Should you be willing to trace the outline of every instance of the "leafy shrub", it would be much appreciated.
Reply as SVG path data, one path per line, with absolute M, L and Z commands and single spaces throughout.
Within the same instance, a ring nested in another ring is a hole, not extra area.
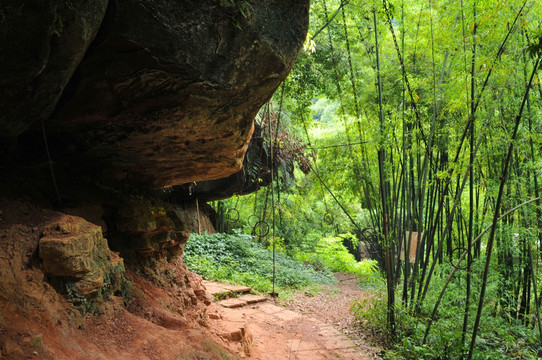
M 474 279 L 470 303 L 468 329 L 464 336 L 461 331 L 465 306 L 465 280 L 460 277 L 454 278 L 443 297 L 437 315 L 424 345 L 422 343 L 428 320 L 435 302 L 450 270 L 451 264 L 442 264 L 435 268 L 433 279 L 425 300 L 416 311 L 412 307 L 406 308 L 400 301 L 402 292 L 398 291 L 395 307 L 396 335 L 393 339 L 387 328 L 387 300 L 384 292 L 380 293 L 376 292 L 374 296 L 354 301 L 351 308 L 359 326 L 377 342 L 386 347 L 384 359 L 457 359 L 464 358 L 470 342 L 476 309 L 479 292 L 479 282 L 481 277 Z M 538 359 L 542 351 L 536 329 L 525 326 L 519 320 L 497 315 L 499 293 L 497 273 L 490 278 L 487 301 L 482 313 L 482 319 L 477 337 L 473 359 Z M 473 274 L 480 273 L 484 262 L 473 263 Z M 463 347 L 463 337 L 466 343 Z
M 344 272 L 353 273 L 359 275 L 362 281 L 371 283 L 375 283 L 382 280 L 378 273 L 377 262 L 374 260 L 365 259 L 360 262 L 356 261 L 354 257 L 342 243 L 343 237 L 352 235 L 347 234 L 336 237 L 327 237 L 319 240 L 315 247 L 315 251 L 310 253 L 302 252 L 298 252 L 293 257 L 306 264 L 310 264 L 317 269 L 327 269 L 334 272 Z
M 394 343 L 397 339 L 403 339 L 413 334 L 416 320 L 410 316 L 406 308 L 399 304 L 395 304 L 395 318 L 396 324 L 394 339 L 387 326 L 387 301 L 384 290 L 380 290 L 371 293 L 367 296 L 353 301 L 350 310 L 353 314 L 356 320 L 357 325 L 370 335 L 374 341 L 384 346 L 389 346 Z
M 270 291 L 272 287 L 273 263 L 271 251 L 252 241 L 252 237 L 245 234 L 232 234 L 215 233 L 217 234 L 192 235 L 185 248 L 184 261 L 190 269 L 208 279 L 243 284 L 261 291 Z M 316 283 L 323 284 L 333 284 L 335 280 L 332 274 L 325 269 L 317 270 L 312 267 L 300 263 L 280 252 L 276 252 L 275 259 L 276 283 L 277 287 L 301 287 Z

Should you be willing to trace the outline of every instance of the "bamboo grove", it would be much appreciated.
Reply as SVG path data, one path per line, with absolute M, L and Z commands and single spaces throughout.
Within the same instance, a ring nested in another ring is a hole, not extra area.
M 280 197 L 276 206 L 281 212 L 278 232 L 288 246 L 296 246 L 295 237 L 303 238 L 301 223 L 311 219 L 298 219 L 307 198 L 320 200 L 309 205 L 318 218 L 332 213 L 335 222 L 320 221 L 322 232 L 340 232 L 339 227 L 351 229 L 368 247 L 385 275 L 387 287 L 387 324 L 392 335 L 399 329 L 397 308 L 423 317 L 423 332 L 415 341 L 419 347 L 432 342 L 433 327 L 444 316 L 441 307 L 454 300 L 462 311 L 452 343 L 458 350 L 452 358 L 475 358 L 480 326 L 496 318 L 538 330 L 542 341 L 539 309 L 542 274 L 542 212 L 540 196 L 542 165 L 542 85 L 539 78 L 542 37 L 542 3 L 531 0 L 496 1 L 492 0 L 423 1 L 401 0 L 366 1 L 352 0 L 314 0 L 311 6 L 311 25 L 305 49 L 291 75 L 285 82 L 280 97 L 282 127 L 308 145 L 305 150 L 312 160 L 312 173 Z M 326 103 L 327 121 L 315 109 L 315 104 Z M 287 145 L 275 141 L 277 147 Z

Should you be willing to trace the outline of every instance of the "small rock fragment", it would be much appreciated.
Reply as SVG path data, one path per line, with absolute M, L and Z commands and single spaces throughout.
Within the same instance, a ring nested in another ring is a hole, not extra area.
M 209 313 L 208 315 L 210 319 L 222 319 L 221 315 L 217 313 Z

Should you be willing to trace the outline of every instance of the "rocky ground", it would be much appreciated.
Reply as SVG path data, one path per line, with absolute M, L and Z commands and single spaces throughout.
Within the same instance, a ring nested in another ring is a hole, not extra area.
M 354 319 L 349 310 L 352 301 L 369 295 L 367 290 L 359 290 L 357 276 L 350 274 L 336 273 L 338 285 L 322 287 L 318 293 L 301 292 L 293 294 L 294 300 L 287 301 L 268 298 L 267 302 L 251 304 L 242 307 L 226 308 L 220 305 L 223 301 L 211 305 L 208 310 L 211 324 L 217 335 L 227 340 L 231 350 L 246 358 L 261 360 L 280 360 L 287 359 L 310 360 L 340 359 L 355 360 L 376 359 L 381 350 L 369 344 L 362 332 L 354 326 Z M 236 299 L 230 299 L 225 302 L 226 305 L 234 304 Z M 214 287 L 215 284 L 206 284 L 207 288 Z
M 350 306 L 353 300 L 359 299 L 370 295 L 370 290 L 360 290 L 357 275 L 346 273 L 334 273 L 337 280 L 337 285 L 330 285 L 322 286 L 322 290 L 314 294 L 309 292 L 300 292 L 293 295 L 294 299 L 286 303 L 288 308 L 292 310 L 315 318 L 322 322 L 330 324 L 336 329 L 353 341 L 364 353 L 367 358 L 376 358 L 381 349 L 375 347 L 370 345 L 366 335 L 356 326 L 354 317 L 350 311 Z
M 297 293 L 289 303 L 268 298 L 266 302 L 233 309 L 214 303 L 202 285 L 201 277 L 189 271 L 179 257 L 157 260 L 151 268 L 127 263 L 125 270 L 116 253 L 109 251 L 100 234 L 80 218 L 41 208 L 24 201 L 0 199 L 0 359 L 71 359 L 139 359 L 152 360 L 175 359 L 204 359 L 213 360 L 242 358 L 264 360 L 303 359 L 312 360 L 341 358 L 355 360 L 376 358 L 378 350 L 366 344 L 362 334 L 356 331 L 349 311 L 351 300 L 370 295 L 359 288 L 354 275 L 337 274 L 338 285 L 323 287 L 319 293 Z M 60 253 L 66 258 L 60 264 L 45 250 L 48 243 L 53 255 L 61 249 L 77 245 L 86 246 L 91 236 L 95 245 L 77 255 L 64 251 Z M 62 277 L 65 271 L 70 271 L 80 280 Z M 107 273 L 92 272 L 99 264 Z M 110 269 L 107 261 L 117 265 Z

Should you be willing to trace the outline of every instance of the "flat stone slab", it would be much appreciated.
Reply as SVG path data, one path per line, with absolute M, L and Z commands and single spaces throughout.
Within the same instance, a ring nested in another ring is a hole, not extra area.
M 238 299 L 246 301 L 249 304 L 251 304 L 263 302 L 267 301 L 267 298 L 263 296 L 260 296 L 251 294 L 247 294 L 240 297 Z
M 209 293 L 214 296 L 218 296 L 223 295 L 227 296 L 231 294 L 238 293 L 247 293 L 251 291 L 250 287 L 234 285 L 217 283 L 217 282 L 208 281 L 204 280 L 203 284 Z
M 247 301 L 242 300 L 239 298 L 230 298 L 228 299 L 222 300 L 217 303 L 221 305 L 222 306 L 228 308 L 235 308 L 244 306 L 248 304 Z
M 233 292 L 240 293 L 247 293 L 251 291 L 252 290 L 250 287 L 244 286 L 232 285 L 226 284 L 222 284 L 223 287 Z
M 222 284 L 212 282 L 204 280 L 202 283 L 210 294 L 214 296 L 218 294 L 231 292 L 223 287 L 222 288 Z

